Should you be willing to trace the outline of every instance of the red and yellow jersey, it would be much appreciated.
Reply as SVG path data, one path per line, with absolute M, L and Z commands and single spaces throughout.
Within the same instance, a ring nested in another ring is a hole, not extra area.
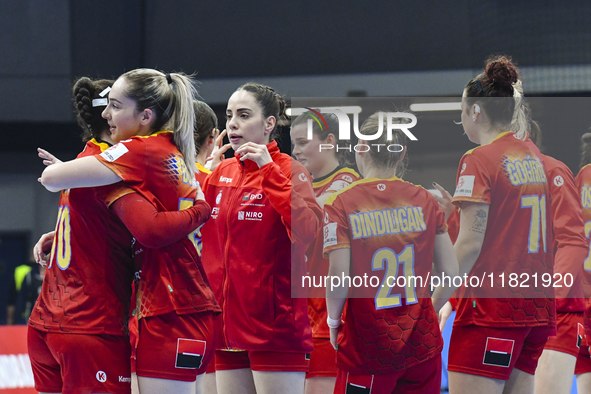
M 395 177 L 390 179 L 366 179 L 355 182 L 350 186 L 330 196 L 325 203 L 324 250 L 325 257 L 331 250 L 350 248 L 351 257 L 350 276 L 353 284 L 347 303 L 344 325 L 337 350 L 337 366 L 348 372 L 358 374 L 387 374 L 416 365 L 423 361 L 439 356 L 443 345 L 437 316 L 430 299 L 429 280 L 432 267 L 435 236 L 448 231 L 444 213 L 432 195 L 426 190 Z M 366 276 L 371 279 L 359 288 L 355 283 Z
M 462 157 L 457 175 L 456 187 L 453 202 L 458 205 L 464 202 L 475 202 L 489 204 L 489 210 L 486 231 L 480 254 L 470 274 L 482 281 L 481 286 L 460 287 L 456 293 L 458 300 L 455 325 L 473 324 L 493 327 L 542 326 L 555 325 L 555 309 L 553 286 L 543 287 L 542 278 L 553 278 L 553 242 L 550 196 L 545 169 L 539 151 L 531 141 L 524 142 L 515 138 L 511 131 L 499 134 L 492 142 L 469 151 Z M 533 281 L 537 276 L 537 287 Z
M 266 146 L 273 161 L 259 168 L 255 162 L 250 160 L 240 161 L 239 157 L 224 160 L 207 179 L 204 186 L 205 199 L 212 207 L 211 218 L 203 227 L 203 260 L 217 298 L 222 307 L 223 330 L 222 334 L 224 346 L 236 349 L 252 350 L 309 352 L 313 349 L 310 325 L 307 314 L 307 298 L 292 298 L 292 290 L 305 274 L 305 247 L 316 237 L 322 213 L 314 197 L 308 173 L 302 165 L 279 151 L 275 141 Z
M 582 214 L 582 206 L 574 176 L 568 167 L 563 162 L 546 155 L 541 155 L 547 170 L 548 183 L 552 200 L 552 214 L 555 244 L 554 249 L 554 272 L 558 280 L 558 273 L 563 279 L 560 283 L 563 287 L 556 287 L 556 312 L 581 312 L 585 310 L 585 302 L 582 289 L 582 276 L 583 262 L 588 252 L 588 243 L 585 238 L 584 225 Z
M 199 172 L 195 174 L 195 178 L 199 186 L 203 188 L 205 181 L 211 172 L 211 171 L 206 168 L 198 162 L 195 163 Z M 198 251 L 201 256 L 202 244 L 202 231 L 203 225 L 195 230 L 194 235 L 194 241 L 197 246 Z
M 208 175 L 212 172 L 206 168 L 198 162 L 196 162 L 196 166 L 198 170 L 199 171 L 195 174 L 195 178 L 198 184 L 199 184 L 202 188 Z
M 63 190 L 60 195 L 56 233 L 40 295 L 30 317 L 29 324 L 41 331 L 81 334 L 98 334 L 121 335 L 127 332 L 133 275 L 132 250 L 132 236 L 125 226 L 97 195 L 118 188 L 119 184 L 96 188 L 84 188 Z M 79 154 L 78 158 L 94 155 L 108 148 L 107 144 L 98 142 L 93 139 L 87 143 L 83 152 Z
M 576 177 L 576 184 L 579 191 L 580 195 L 584 225 L 584 232 L 588 246 L 588 252 L 584 261 L 583 285 L 584 295 L 587 298 L 591 297 L 591 244 L 589 244 L 591 237 L 591 165 L 583 166 Z M 591 338 L 591 300 L 588 300 L 586 307 L 587 309 L 585 316 L 585 326 L 587 338 Z
M 138 318 L 159 315 L 174 311 L 178 314 L 185 314 L 220 310 L 201 264 L 194 232 L 182 240 L 161 248 L 153 249 L 134 244 L 134 258 L 140 277 L 137 292 Z M 195 179 L 190 177 L 181 154 L 174 144 L 172 131 L 161 131 L 148 136 L 132 138 L 121 142 L 95 157 L 120 176 L 127 185 L 150 201 L 160 211 L 173 211 L 185 209 L 193 205 L 195 196 Z
M 326 291 L 325 287 L 313 288 L 311 290 L 319 293 L 310 295 L 314 297 L 308 299 L 308 314 L 312 329 L 313 338 L 330 338 L 330 333 L 326 321 L 327 315 L 325 295 Z M 346 168 L 338 167 L 328 175 L 314 180 L 312 184 L 316 198 L 326 194 L 337 192 L 360 178 L 359 174 L 352 169 Z M 306 253 L 306 262 L 308 275 L 318 277 L 323 277 L 328 275 L 329 261 L 323 257 L 323 242 L 321 230 L 317 237 L 308 247 Z

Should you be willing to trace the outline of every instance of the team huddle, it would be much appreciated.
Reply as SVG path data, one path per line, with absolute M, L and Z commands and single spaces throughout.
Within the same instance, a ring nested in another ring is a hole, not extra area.
M 359 144 L 396 144 L 398 151 L 370 149 L 353 153 L 318 148 L 336 144 L 337 116 L 309 110 L 291 120 L 292 157 L 281 152 L 274 138 L 286 109 L 285 100 L 270 87 L 251 82 L 239 87 L 227 101 L 225 132 L 219 133 L 216 113 L 197 98 L 193 79 L 181 73 L 166 74 L 152 69 L 132 70 L 113 81 L 80 78 L 72 89 L 77 116 L 86 146 L 75 160 L 63 162 L 40 148 L 39 155 L 47 166 L 39 181 L 50 191 L 61 192 L 55 230 L 43 235 L 33 250 L 36 262 L 47 265 L 42 291 L 29 319 L 28 346 L 37 391 L 44 393 L 131 393 L 133 381 L 141 393 L 440 393 L 443 340 L 441 331 L 455 309 L 448 364 L 450 393 L 568 393 L 575 374 L 580 393 L 591 390 L 591 360 L 584 333 L 591 335 L 591 312 L 583 289 L 589 286 L 582 267 L 591 270 L 589 254 L 591 169 L 590 135 L 584 135 L 582 168 L 576 178 L 564 164 L 539 152 L 541 134 L 525 103 L 518 70 L 507 56 L 488 58 L 485 71 L 466 84 L 462 97 L 461 122 L 468 139 L 478 145 L 460 159 L 453 196 L 436 184 L 433 192 L 402 180 L 407 162 L 407 135 L 399 128 L 386 135 L 386 118 L 374 113 L 359 127 Z M 346 282 L 308 298 L 292 298 L 294 276 L 361 277 L 373 272 L 383 276 L 382 285 L 356 293 Z M 488 288 L 440 284 L 433 289 L 387 278 L 427 278 L 445 273 L 449 277 L 491 275 Z M 555 289 L 539 286 L 526 293 L 503 282 L 512 274 L 534 277 L 558 274 L 573 277 L 573 285 Z M 232 147 L 235 157 L 223 156 Z

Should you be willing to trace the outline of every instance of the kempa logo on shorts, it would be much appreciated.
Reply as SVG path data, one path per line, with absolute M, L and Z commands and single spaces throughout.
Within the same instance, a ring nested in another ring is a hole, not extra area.
M 321 130 L 325 130 L 338 136 L 338 140 L 351 140 L 351 122 L 347 113 L 338 107 L 325 108 L 321 108 L 319 112 L 307 107 L 305 108 L 310 112 L 306 113 L 313 119 L 308 119 L 307 124 L 307 140 L 313 140 L 313 127 L 314 123 L 318 124 Z M 417 119 L 414 114 L 403 112 L 378 112 L 379 124 L 377 132 L 372 135 L 364 135 L 359 132 L 359 113 L 353 113 L 353 130 L 356 137 L 364 141 L 370 142 L 381 137 L 384 131 L 383 122 L 385 118 L 386 126 L 387 140 L 391 142 L 392 138 L 393 130 L 401 130 L 410 140 L 415 141 L 419 140 L 408 130 L 417 125 Z M 342 150 L 361 152 L 366 152 L 370 150 L 373 145 L 379 152 L 381 148 L 393 153 L 402 151 L 405 148 L 399 144 L 359 144 L 352 146 L 335 147 L 337 151 Z M 332 113 L 338 118 L 339 126 L 338 134 L 333 130 L 329 130 L 326 122 L 321 113 Z M 319 144 L 319 151 L 335 149 L 334 144 Z M 395 120 L 405 119 L 410 121 L 407 123 L 403 123 L 395 122 Z
M 131 377 L 127 377 L 119 376 L 119 382 L 131 383 Z
M 219 182 L 223 182 L 227 184 L 232 182 L 233 178 L 229 178 L 224 176 L 220 176 Z
M 103 371 L 98 371 L 96 374 L 96 378 L 99 382 L 103 383 L 107 381 L 107 376 L 105 372 Z

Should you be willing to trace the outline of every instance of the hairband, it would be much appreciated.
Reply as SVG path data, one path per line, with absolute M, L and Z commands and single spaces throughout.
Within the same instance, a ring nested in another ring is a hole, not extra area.
M 214 128 L 218 128 L 216 127 L 218 126 L 216 121 L 215 120 L 213 116 L 210 117 L 210 118 L 212 122 L 212 123 L 214 126 Z
M 108 99 L 106 98 L 98 98 L 92 100 L 92 106 L 94 107 L 103 106 L 107 106 L 108 104 Z
M 480 83 L 481 82 L 477 80 L 476 83 L 478 89 L 478 93 L 482 93 L 483 91 L 483 89 Z
M 171 76 L 168 72 L 165 76 L 168 83 L 169 84 L 171 84 L 173 81 Z

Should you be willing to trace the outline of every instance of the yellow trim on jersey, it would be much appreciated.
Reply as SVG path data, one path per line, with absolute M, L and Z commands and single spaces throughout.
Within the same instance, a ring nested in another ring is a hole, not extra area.
M 584 169 L 589 166 L 591 166 L 591 163 L 587 164 L 582 167 L 581 168 L 579 171 L 579 173 Z
M 407 182 L 395 176 L 394 177 L 386 179 L 375 178 L 371 178 L 358 180 L 354 182 L 340 190 L 330 195 L 325 202 L 325 205 L 332 205 L 337 196 L 359 184 L 363 184 L 371 182 L 380 181 L 385 181 L 383 182 L 398 180 L 405 182 Z
M 323 186 L 329 183 L 333 180 L 336 175 L 343 173 L 348 173 L 358 178 L 360 177 L 358 173 L 352 169 L 350 168 L 344 167 L 346 168 L 342 168 L 333 174 L 329 177 L 321 181 L 317 182 L 312 181 L 313 188 L 315 188 Z
M 197 170 L 198 168 L 199 172 L 203 172 L 207 174 L 209 174 L 213 173 L 198 162 L 196 162 Z
M 173 133 L 173 131 L 167 130 L 162 130 L 157 132 L 156 132 L 149 135 L 143 136 L 136 135 L 135 137 L 144 138 L 148 138 L 154 136 L 156 136 L 160 134 L 169 133 Z
M 464 154 L 466 155 L 471 154 L 473 151 L 483 146 L 489 145 L 490 144 L 496 140 L 500 138 L 509 133 L 515 133 L 511 131 L 505 131 L 507 132 L 502 132 L 498 134 L 495 138 L 488 143 L 469 150 Z
M 107 149 L 110 148 L 110 145 L 104 142 L 100 142 L 100 143 L 94 138 L 93 138 L 89 141 L 92 143 L 100 147 L 101 152 L 103 152 Z

